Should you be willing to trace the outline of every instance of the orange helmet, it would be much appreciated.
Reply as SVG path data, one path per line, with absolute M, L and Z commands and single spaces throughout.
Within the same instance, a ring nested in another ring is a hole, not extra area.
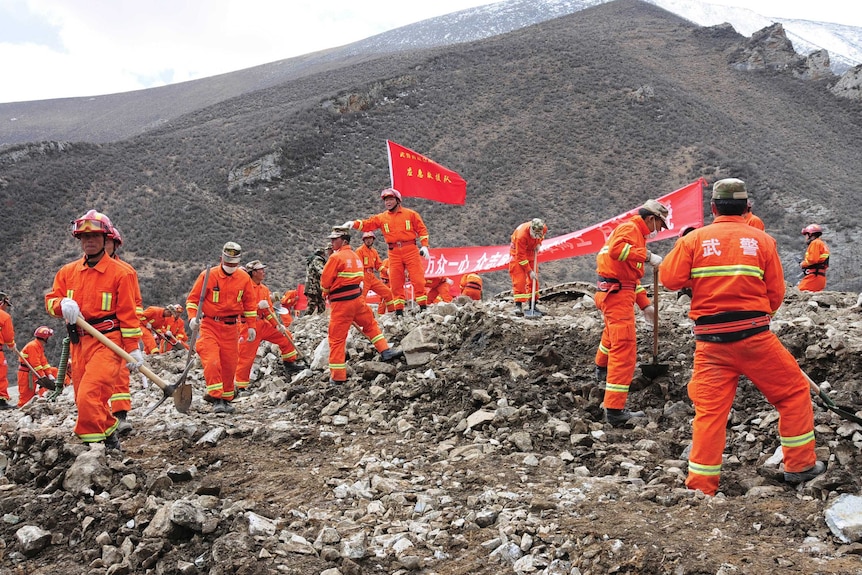
M 380 196 L 382 200 L 389 196 L 394 197 L 400 202 L 402 201 L 402 197 L 399 191 L 398 191 L 393 188 L 387 188 L 382 190 Z
M 72 234 L 76 239 L 83 233 L 101 233 L 109 235 L 113 227 L 110 220 L 106 215 L 95 210 L 91 209 L 85 214 L 73 222 L 72 230 Z
M 114 240 L 117 245 L 122 245 L 123 241 L 121 233 L 119 229 L 115 226 L 111 225 L 110 231 L 107 234 L 107 238 Z
M 41 339 L 47 339 L 54 334 L 54 330 L 46 326 L 39 326 L 34 332 L 34 337 Z
M 803 228 L 801 233 L 804 235 L 809 235 L 817 233 L 817 234 L 821 234 L 822 230 L 821 226 L 817 224 L 811 224 Z

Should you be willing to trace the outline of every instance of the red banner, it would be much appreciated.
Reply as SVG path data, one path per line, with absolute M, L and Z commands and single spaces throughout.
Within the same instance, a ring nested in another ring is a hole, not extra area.
M 397 189 L 404 197 L 418 197 L 443 203 L 464 205 L 466 196 L 466 181 L 458 174 L 440 165 L 424 156 L 391 141 L 387 140 L 387 144 L 392 188 Z
M 448 248 L 431 248 L 425 271 L 426 277 L 448 276 L 454 278 L 470 272 L 489 272 L 508 268 L 509 258 L 509 245 L 501 246 Z M 540 262 L 552 261 L 597 253 L 615 228 L 638 212 L 639 206 L 628 212 L 582 230 L 544 240 L 540 248 L 538 258 Z M 663 230 L 651 242 L 676 237 L 685 226 L 701 227 L 703 223 L 703 189 L 707 182 L 701 177 L 697 181 L 657 199 L 670 210 L 667 220 L 670 229 Z

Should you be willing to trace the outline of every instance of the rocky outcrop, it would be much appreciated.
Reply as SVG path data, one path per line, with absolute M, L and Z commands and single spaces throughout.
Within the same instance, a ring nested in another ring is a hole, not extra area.
M 260 181 L 272 181 L 281 177 L 282 170 L 279 164 L 280 153 L 271 153 L 249 163 L 230 170 L 228 177 L 228 189 L 233 190 L 243 186 L 250 185 Z
M 745 44 L 730 55 L 729 60 L 730 66 L 741 71 L 783 70 L 797 66 L 803 58 L 794 51 L 791 41 L 787 37 L 782 24 L 776 23 L 771 26 L 755 32 Z
M 837 96 L 857 101 L 862 100 L 862 65 L 859 65 L 844 73 L 836 83 L 830 87 L 830 91 Z

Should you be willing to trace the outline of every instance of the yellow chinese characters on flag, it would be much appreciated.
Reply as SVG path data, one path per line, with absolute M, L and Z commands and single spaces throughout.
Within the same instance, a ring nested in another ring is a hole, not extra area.
M 464 205 L 466 196 L 466 182 L 459 174 L 440 165 L 426 157 L 391 141 L 387 141 L 392 187 L 400 192 L 402 196 L 423 198 L 444 203 Z

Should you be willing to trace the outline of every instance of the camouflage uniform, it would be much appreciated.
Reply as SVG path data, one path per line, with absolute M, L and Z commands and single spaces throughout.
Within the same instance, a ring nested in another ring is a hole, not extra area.
M 308 306 L 306 311 L 306 315 L 310 315 L 318 312 L 325 313 L 325 301 L 322 294 L 320 283 L 321 274 L 326 262 L 326 253 L 323 249 L 319 249 L 307 258 L 306 280 L 304 292 L 308 300 Z

